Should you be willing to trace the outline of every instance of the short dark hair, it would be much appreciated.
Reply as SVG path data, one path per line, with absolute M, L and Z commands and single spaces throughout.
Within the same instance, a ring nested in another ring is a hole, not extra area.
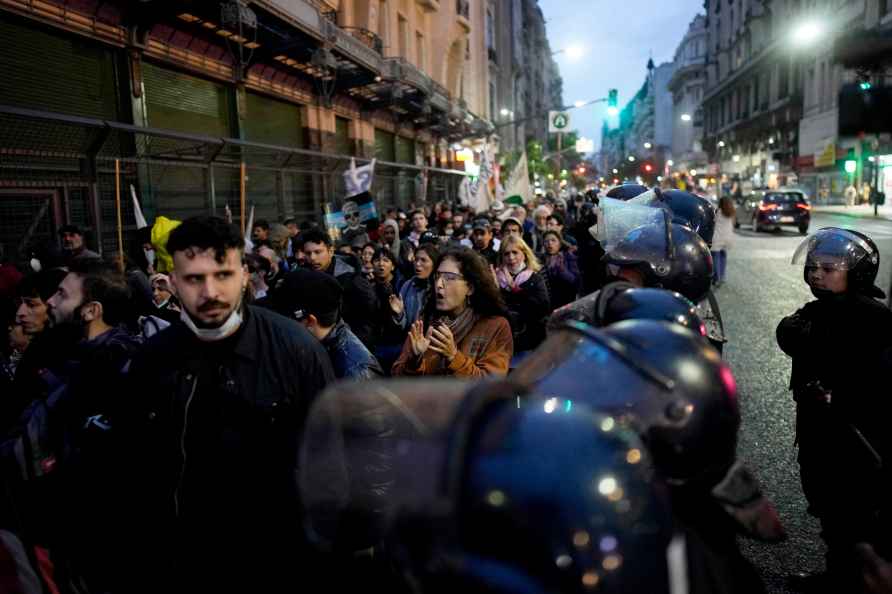
M 410 212 L 408 218 L 411 220 L 416 214 L 420 214 L 426 217 L 427 219 L 427 215 L 424 210 L 420 209 L 415 209 Z
M 318 228 L 314 228 L 301 233 L 300 237 L 302 241 L 302 246 L 307 243 L 311 243 L 324 244 L 329 247 L 333 247 L 333 242 L 328 233 Z
M 131 291 L 126 278 L 115 264 L 97 259 L 80 259 L 73 262 L 69 269 L 69 273 L 79 276 L 82 282 L 83 303 L 94 301 L 102 305 L 102 320 L 112 327 L 126 322 L 132 317 L 133 311 L 131 305 Z
M 82 236 L 84 235 L 83 231 L 76 225 L 72 224 L 67 224 L 60 227 L 58 232 L 60 236 L 65 233 L 81 235 Z
M 556 212 L 552 212 L 547 218 L 548 219 L 545 220 L 552 219 L 556 220 L 559 225 L 564 226 L 564 219 L 562 215 Z
M 297 219 L 293 217 L 289 217 L 284 220 L 283 225 L 287 226 L 291 224 L 297 225 L 298 223 Z
M 226 252 L 231 249 L 236 249 L 243 252 L 245 246 L 243 238 L 236 227 L 219 217 L 203 215 L 189 218 L 171 232 L 167 244 L 167 251 L 173 257 L 176 252 L 186 252 L 188 257 L 194 257 L 194 252 L 202 252 L 210 249 L 214 250 L 216 260 L 221 263 L 225 260 Z
M 386 258 L 387 259 L 396 266 L 398 260 L 390 249 L 385 247 L 377 248 L 373 255 L 372 260 L 373 262 L 382 258 Z
M 268 231 L 270 228 L 270 224 L 267 220 L 263 219 L 258 219 L 253 223 L 252 230 L 259 227 L 260 228 Z
M 25 275 L 16 287 L 16 293 L 19 299 L 29 299 L 38 298 L 45 302 L 56 292 L 59 285 L 68 273 L 64 268 L 53 268 L 35 272 Z
M 271 264 L 268 259 L 255 253 L 245 255 L 246 262 L 249 272 L 261 272 L 265 276 L 271 272 Z

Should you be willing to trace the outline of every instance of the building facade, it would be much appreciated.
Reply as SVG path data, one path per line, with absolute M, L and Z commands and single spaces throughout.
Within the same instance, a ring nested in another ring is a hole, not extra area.
M 668 84 L 668 88 L 672 96 L 672 114 L 671 119 L 672 133 L 671 158 L 673 165 L 669 171 L 688 172 L 692 169 L 697 170 L 706 170 L 708 158 L 702 147 L 703 123 L 703 112 L 701 108 L 705 83 L 707 33 L 705 16 L 697 14 L 690 24 L 688 30 L 675 52 L 673 74 Z
M 707 33 L 706 80 L 703 103 L 704 131 L 704 147 L 710 158 L 709 175 L 751 183 L 756 187 L 798 184 L 799 124 L 802 114 L 802 78 L 801 57 L 790 40 L 796 24 L 802 22 L 805 8 L 799 0 L 708 0 L 705 4 Z
M 52 239 L 58 226 L 71 222 L 86 228 L 91 245 L 110 251 L 114 242 L 115 160 L 120 167 L 124 192 L 131 183 L 150 217 L 159 213 L 174 218 L 229 208 L 244 220 L 242 194 L 257 210 L 256 216 L 276 220 L 289 216 L 319 218 L 325 205 L 343 199 L 343 173 L 351 157 L 378 160 L 374 190 L 381 206 L 454 197 L 459 183 L 456 143 L 477 144 L 492 133 L 485 34 L 485 3 L 468 0 L 273 0 L 210 2 L 41 1 L 1 0 L 0 9 L 0 73 L 9 84 L 0 85 L 0 147 L 7 156 L 0 171 L 0 238 L 13 254 L 34 242 Z M 125 232 L 133 233 L 132 216 L 125 204 Z

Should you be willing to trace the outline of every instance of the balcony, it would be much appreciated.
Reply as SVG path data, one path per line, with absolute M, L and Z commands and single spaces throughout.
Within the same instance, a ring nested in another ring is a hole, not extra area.
M 471 29 L 470 12 L 470 0 L 456 0 L 456 16 L 459 24 L 465 28 L 468 33 Z
M 417 0 L 418 4 L 420 4 L 424 10 L 428 12 L 432 12 L 439 11 L 440 5 L 439 0 Z

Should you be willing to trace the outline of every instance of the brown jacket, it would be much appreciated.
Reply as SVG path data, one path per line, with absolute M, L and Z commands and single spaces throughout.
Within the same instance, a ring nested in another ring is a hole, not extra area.
M 392 376 L 409 375 L 432 375 L 439 374 L 457 377 L 470 377 L 479 378 L 494 374 L 507 374 L 513 353 L 513 339 L 508 320 L 499 316 L 481 318 L 462 341 L 457 345 L 458 353 L 446 367 L 441 366 L 441 355 L 429 349 L 418 362 L 412 351 L 411 340 L 407 337 L 400 355 L 391 370 Z

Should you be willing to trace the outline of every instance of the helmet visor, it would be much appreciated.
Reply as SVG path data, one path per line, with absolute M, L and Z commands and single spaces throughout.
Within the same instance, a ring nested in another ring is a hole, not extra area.
M 398 509 L 430 506 L 438 499 L 443 483 L 450 429 L 470 387 L 470 383 L 454 380 L 403 380 L 337 384 L 323 393 L 312 406 L 301 445 L 298 481 L 304 511 L 307 536 L 318 547 L 329 550 L 359 550 L 378 544 Z
M 863 238 L 847 230 L 834 228 L 827 228 L 818 231 L 801 243 L 794 254 L 791 264 L 809 268 L 818 267 L 827 269 L 844 270 L 852 270 L 864 257 L 876 257 L 873 249 Z
M 541 395 L 556 406 L 565 406 L 569 403 L 577 402 L 600 412 L 629 420 L 637 430 L 643 431 L 656 424 L 663 424 L 666 407 L 673 400 L 673 382 L 658 371 L 628 356 L 624 347 L 615 340 L 596 330 L 572 323 L 570 327 L 552 334 L 541 347 L 528 357 L 512 372 L 511 380 L 527 390 Z
M 632 229 L 661 220 L 663 215 L 660 210 L 639 204 L 634 204 L 611 198 L 605 198 L 600 201 L 600 209 L 597 226 L 596 237 L 606 251 L 610 251 L 612 247 L 618 244 Z
M 674 255 L 671 228 L 668 218 L 668 214 L 660 209 L 640 207 L 649 212 L 657 214 L 648 223 L 625 231 L 625 235 L 607 249 L 606 259 L 609 263 L 621 266 L 631 266 L 643 264 L 648 264 L 658 277 L 667 275 L 671 270 L 671 266 Z

